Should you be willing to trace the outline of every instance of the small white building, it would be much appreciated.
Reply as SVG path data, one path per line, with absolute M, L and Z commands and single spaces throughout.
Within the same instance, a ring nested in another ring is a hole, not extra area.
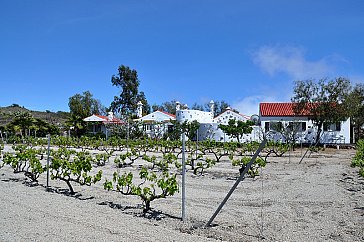
M 106 124 L 115 124 L 122 125 L 123 123 L 121 120 L 115 117 L 114 116 L 112 112 L 110 112 L 109 111 L 108 116 L 101 116 L 103 115 L 94 114 L 90 116 L 83 119 L 83 121 L 92 123 L 92 125 L 88 131 L 90 133 L 94 134 L 98 133 L 102 133 L 106 134 L 107 133 Z
M 246 115 L 241 114 L 234 111 L 233 111 L 229 106 L 224 112 L 214 118 L 214 122 L 218 124 L 228 125 L 229 120 L 233 119 L 238 121 L 239 120 L 244 122 L 248 120 L 250 120 L 251 117 Z
M 297 142 L 308 143 L 313 143 L 317 133 L 317 129 L 310 119 L 309 115 L 296 115 L 293 110 L 293 103 L 260 103 L 259 112 L 260 123 L 262 129 L 271 139 L 284 142 L 285 138 L 279 133 L 275 131 L 276 127 L 286 127 L 291 124 L 294 124 L 296 128 L 295 132 L 296 134 Z M 350 118 L 348 120 L 334 124 L 324 125 L 320 138 L 320 142 L 324 144 L 341 144 L 350 143 Z
M 176 120 L 176 116 L 167 112 L 159 110 L 149 114 L 142 117 L 142 105 L 140 101 L 138 104 L 137 116 L 138 114 L 138 119 L 134 120 L 141 122 L 143 130 L 148 137 L 153 138 L 162 138 L 164 134 L 168 132 L 172 129 L 173 125 L 172 121 Z
M 217 126 L 214 122 L 213 116 L 214 112 L 214 103 L 212 100 L 209 104 L 210 108 L 210 112 L 201 111 L 199 110 L 181 109 L 180 104 L 179 102 L 176 102 L 176 119 L 179 123 L 196 121 L 200 123 L 200 127 L 198 131 L 198 140 L 199 140 L 213 139 L 214 133 L 214 132 L 217 128 Z
M 222 124 L 223 125 L 228 125 L 229 120 L 233 120 L 245 122 L 249 120 L 251 120 L 251 116 L 249 116 L 233 111 L 229 106 L 224 112 L 214 118 L 214 122 L 218 125 Z M 244 134 L 241 139 L 241 142 L 258 141 L 261 139 L 260 130 L 258 126 L 254 126 L 251 128 L 253 128 L 252 132 L 248 134 Z M 235 142 L 238 140 L 235 138 L 233 138 L 225 134 L 221 129 L 217 128 L 215 132 L 215 140 L 220 141 L 229 142 L 233 141 Z

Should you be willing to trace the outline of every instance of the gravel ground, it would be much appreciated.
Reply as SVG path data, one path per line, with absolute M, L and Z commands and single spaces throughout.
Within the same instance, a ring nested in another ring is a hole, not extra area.
M 187 221 L 181 222 L 181 194 L 152 202 L 153 212 L 142 215 L 141 202 L 137 197 L 122 195 L 118 193 L 105 191 L 102 187 L 102 182 L 90 187 L 74 185 L 77 195 L 69 196 L 65 182 L 50 181 L 50 190 L 45 189 L 45 176 L 41 177 L 37 186 L 32 185 L 22 174 L 14 174 L 8 165 L 0 169 L 0 241 L 311 241 L 364 241 L 364 179 L 358 177 L 357 169 L 349 167 L 355 151 L 346 150 L 327 149 L 304 159 L 299 165 L 301 151 L 299 150 L 283 157 L 272 157 L 260 176 L 255 178 L 246 178 L 238 187 L 213 222 L 212 227 L 206 228 L 205 225 L 236 180 L 239 170 L 231 166 L 230 162 L 223 160 L 202 176 L 195 176 L 188 172 L 186 180 L 187 208 Z M 105 177 L 110 178 L 115 169 L 111 162 L 103 167 Z

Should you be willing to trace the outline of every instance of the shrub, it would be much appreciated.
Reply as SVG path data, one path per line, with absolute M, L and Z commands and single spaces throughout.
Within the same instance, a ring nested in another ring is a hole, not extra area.
M 351 166 L 354 167 L 358 167 L 359 169 L 359 175 L 363 177 L 364 177 L 364 139 L 362 139 L 357 142 L 357 150 L 355 155 L 352 161 Z
M 13 154 L 9 152 L 5 152 L 3 159 L 4 164 L 10 165 L 13 169 L 15 173 L 24 173 L 25 176 L 29 178 L 34 182 L 37 182 L 40 175 L 45 171 L 45 167 L 43 167 L 38 156 L 42 151 L 31 148 L 24 145 L 20 145 L 16 146 L 12 146 L 16 153 Z
M 69 188 L 71 195 L 75 194 L 74 190 L 71 183 L 72 181 L 81 185 L 87 185 L 89 186 L 101 180 L 102 174 L 101 170 L 94 176 L 89 175 L 89 173 L 92 169 L 92 157 L 86 152 L 77 152 L 72 158 L 72 154 L 76 152 L 72 151 L 65 148 L 60 148 L 59 150 L 53 153 L 53 158 L 51 163 L 49 167 L 51 175 L 51 180 L 57 179 L 65 182 Z
M 260 157 L 257 157 L 253 164 L 251 166 L 247 173 L 252 177 L 254 178 L 254 177 L 259 175 L 259 171 L 257 170 L 261 167 L 265 167 L 266 165 L 266 161 Z M 247 164 L 251 161 L 251 157 L 243 157 L 239 159 L 234 160 L 232 156 L 228 157 L 232 160 L 232 165 L 235 166 L 241 166 L 240 170 L 239 168 L 240 174 L 244 170 Z
M 132 195 L 139 196 L 143 203 L 144 207 L 143 211 L 144 213 L 148 212 L 151 208 L 150 203 L 156 199 L 165 198 L 168 196 L 173 196 L 179 190 L 178 185 L 176 178 L 176 174 L 170 174 L 168 171 L 168 163 L 159 163 L 152 165 L 160 166 L 161 164 L 160 170 L 156 170 L 156 171 L 148 169 L 146 165 L 142 167 L 139 173 L 139 179 L 135 179 L 132 172 L 125 172 L 120 176 L 116 171 L 113 175 L 112 181 L 106 180 L 104 184 L 104 189 L 108 190 L 112 190 L 114 189 L 124 195 Z

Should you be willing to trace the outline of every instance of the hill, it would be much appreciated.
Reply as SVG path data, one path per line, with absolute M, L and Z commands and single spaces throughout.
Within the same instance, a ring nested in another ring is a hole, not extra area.
M 35 118 L 37 118 L 45 121 L 52 124 L 56 125 L 60 127 L 65 126 L 65 123 L 69 115 L 69 113 L 60 111 L 56 112 L 47 111 L 43 112 L 44 111 L 39 111 L 29 110 L 19 105 L 15 104 L 12 105 L 7 107 L 0 107 L 0 126 L 4 126 L 8 124 L 13 118 L 16 113 L 23 112 L 28 112 Z

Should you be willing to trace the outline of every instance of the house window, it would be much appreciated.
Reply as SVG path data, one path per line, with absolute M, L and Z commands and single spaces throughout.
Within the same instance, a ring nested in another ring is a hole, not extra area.
M 281 131 L 283 127 L 282 122 L 271 122 L 269 126 L 269 130 L 277 131 Z
M 269 131 L 270 123 L 269 122 L 265 122 L 265 132 L 268 132 Z
M 301 122 L 302 132 L 306 131 L 306 122 L 302 122 L 302 124 Z
M 150 131 L 151 127 L 151 125 L 147 124 L 145 124 L 143 128 L 144 131 Z
M 306 131 L 306 122 L 289 122 L 289 124 L 288 128 L 290 131 L 297 132 L 302 132 Z
M 333 124 L 325 123 L 323 125 L 323 131 L 341 131 L 341 122 L 337 122 Z
M 96 124 L 95 131 L 96 132 L 101 132 L 101 126 L 99 123 L 97 126 Z
M 325 122 L 324 124 L 323 122 L 323 131 L 329 131 L 330 125 L 329 124 Z M 331 131 L 331 130 L 330 129 L 330 131 Z
M 341 131 L 341 124 L 342 123 L 338 122 L 336 124 L 336 131 Z

